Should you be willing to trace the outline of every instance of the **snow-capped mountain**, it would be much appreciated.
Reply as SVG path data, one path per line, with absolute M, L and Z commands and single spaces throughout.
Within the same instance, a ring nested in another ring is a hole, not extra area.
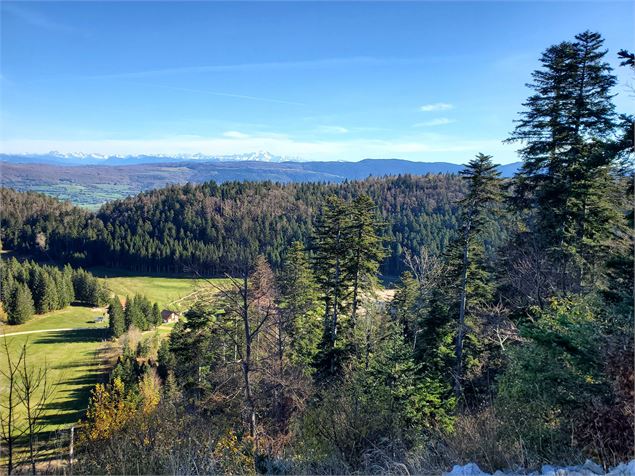
M 37 163 L 67 165 L 126 165 L 139 164 L 168 163 L 182 161 L 204 161 L 231 162 L 246 161 L 269 162 L 302 161 L 297 157 L 278 156 L 265 151 L 231 155 L 209 155 L 201 153 L 136 155 L 109 155 L 93 153 L 52 151 L 44 154 L 0 154 L 0 161 L 15 163 Z

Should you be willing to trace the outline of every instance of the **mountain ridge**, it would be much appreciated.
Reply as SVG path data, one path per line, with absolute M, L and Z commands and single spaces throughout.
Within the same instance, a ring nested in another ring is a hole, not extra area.
M 230 181 L 314 182 L 340 183 L 349 180 L 361 180 L 372 176 L 377 177 L 396 175 L 457 174 L 464 166 L 443 162 L 416 162 L 399 159 L 366 159 L 356 162 L 309 161 L 305 162 L 288 161 L 270 162 L 255 160 L 247 161 L 241 160 L 231 161 L 177 160 L 146 164 L 127 163 L 123 165 L 87 164 L 77 165 L 37 163 L 19 163 L 6 161 L 0 156 L 1 185 L 23 191 L 38 191 L 85 206 L 96 207 L 107 201 L 172 184 L 201 183 L 213 180 L 220 183 Z M 514 163 L 500 166 L 501 176 L 511 178 L 521 163 Z

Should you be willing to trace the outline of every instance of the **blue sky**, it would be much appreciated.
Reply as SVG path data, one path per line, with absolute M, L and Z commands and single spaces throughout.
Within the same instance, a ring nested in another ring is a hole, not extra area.
M 543 49 L 587 29 L 601 32 L 606 39 L 610 62 L 617 67 L 616 51 L 622 48 L 633 49 L 634 2 L 423 2 L 357 2 L 244 2 L 141 3 L 110 2 L 1 2 L 2 42 L 0 63 L 2 151 L 14 153 L 42 153 L 50 150 L 108 154 L 199 153 L 224 155 L 265 150 L 278 155 L 325 160 L 358 160 L 369 157 L 464 163 L 477 152 L 491 153 L 500 164 L 517 160 L 513 146 L 503 144 L 529 91 L 525 86 Z M 620 112 L 635 112 L 627 84 L 635 82 L 624 68 L 615 68 L 620 80 L 615 101 Z

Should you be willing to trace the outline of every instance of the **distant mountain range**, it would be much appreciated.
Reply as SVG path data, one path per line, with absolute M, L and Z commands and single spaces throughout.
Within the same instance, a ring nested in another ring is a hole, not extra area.
M 62 165 L 104 165 L 113 166 L 117 165 L 150 164 L 180 161 L 210 161 L 214 162 L 237 161 L 280 162 L 287 161 L 299 161 L 297 157 L 276 156 L 265 151 L 260 151 L 252 153 L 219 156 L 202 154 L 203 153 L 167 155 L 160 154 L 154 155 L 110 155 L 83 153 L 64 153 L 56 151 L 52 151 L 44 154 L 0 154 L 0 161 L 15 163 L 36 163 Z
M 245 160 L 244 155 L 216 157 L 201 156 L 197 159 L 190 157 L 163 157 L 157 156 L 105 157 L 51 154 L 29 156 L 0 154 L 0 174 L 2 185 L 20 190 L 32 190 L 42 192 L 83 205 L 95 207 L 104 202 L 170 184 L 197 183 L 213 180 L 220 182 L 233 181 L 318 182 L 339 182 L 376 176 L 407 174 L 420 175 L 446 173 L 458 173 L 464 166 L 443 162 L 417 162 L 395 159 L 367 159 L 356 162 L 310 161 L 303 162 L 291 161 L 265 153 L 247 155 L 252 160 Z M 520 162 L 500 166 L 502 177 L 511 177 L 519 167 Z

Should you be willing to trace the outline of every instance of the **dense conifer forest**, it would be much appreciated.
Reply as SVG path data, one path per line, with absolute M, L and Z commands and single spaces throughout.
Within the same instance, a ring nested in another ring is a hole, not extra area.
M 219 185 L 213 182 L 200 185 L 170 186 L 106 204 L 95 214 L 39 194 L 1 189 L 2 209 L 2 243 L 5 248 L 39 254 L 85 266 L 105 265 L 147 272 L 195 272 L 205 275 L 215 275 L 236 270 L 246 252 L 264 254 L 275 269 L 281 265 L 284 249 L 297 240 L 309 245 L 311 228 L 326 197 L 333 194 L 346 200 L 366 193 L 377 205 L 376 213 L 383 223 L 380 233 L 389 251 L 382 263 L 382 273 L 397 276 L 403 269 L 404 249 L 418 253 L 423 244 L 433 253 L 443 252 L 457 227 L 457 201 L 465 191 L 460 179 L 454 174 L 373 178 L 341 184 L 278 184 L 267 182 L 230 182 Z M 491 242 L 499 242 L 504 234 L 503 226 L 491 227 Z

